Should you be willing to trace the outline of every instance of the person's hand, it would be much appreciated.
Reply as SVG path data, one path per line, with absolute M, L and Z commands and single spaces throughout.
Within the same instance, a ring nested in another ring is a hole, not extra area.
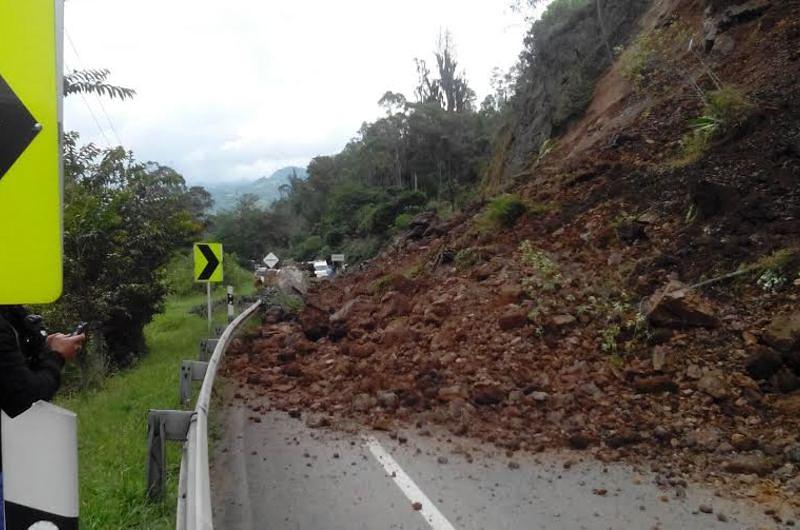
M 86 338 L 85 334 L 75 335 L 67 335 L 60 333 L 52 334 L 47 337 L 47 344 L 50 349 L 60 355 L 66 360 L 73 360 L 81 349 Z

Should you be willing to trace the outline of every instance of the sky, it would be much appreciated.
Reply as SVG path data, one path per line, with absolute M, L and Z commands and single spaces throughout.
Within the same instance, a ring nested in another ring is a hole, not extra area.
M 411 100 L 416 80 L 415 56 L 434 64 L 433 52 L 440 29 L 449 29 L 455 41 L 457 57 L 480 101 L 491 91 L 489 82 L 493 68 L 507 69 L 517 61 L 526 27 L 522 16 L 509 8 L 510 0 L 458 0 L 281 0 L 66 0 L 64 69 L 105 68 L 112 70 L 111 82 L 138 91 L 134 100 L 120 101 L 72 95 L 65 101 L 65 130 L 78 130 L 83 141 L 103 146 L 124 144 L 139 160 L 151 160 L 176 168 L 191 185 L 257 179 L 287 165 L 305 166 L 313 156 L 338 153 L 364 123 L 380 117 L 384 111 L 376 104 L 386 90 L 404 93 Z

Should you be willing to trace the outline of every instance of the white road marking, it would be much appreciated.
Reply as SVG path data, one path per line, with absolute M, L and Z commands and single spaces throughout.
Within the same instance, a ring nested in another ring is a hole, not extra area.
M 386 451 L 375 437 L 370 436 L 365 438 L 366 446 L 382 466 L 386 472 L 395 482 L 412 504 L 418 502 L 422 505 L 420 513 L 433 530 L 455 530 L 455 528 L 438 509 L 435 505 L 403 470 L 390 454 Z

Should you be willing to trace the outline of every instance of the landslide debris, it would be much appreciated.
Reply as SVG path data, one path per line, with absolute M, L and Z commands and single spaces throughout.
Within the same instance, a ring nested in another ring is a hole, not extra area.
M 677 474 L 734 487 L 759 500 L 782 496 L 795 503 L 800 496 L 800 294 L 796 248 L 800 247 L 800 148 L 800 75 L 800 56 L 792 46 L 800 40 L 800 6 L 773 2 L 765 10 L 718 26 L 737 45 L 725 55 L 708 55 L 703 61 L 723 79 L 736 79 L 759 105 L 759 117 L 688 165 L 664 163 L 678 149 L 688 121 L 700 108 L 691 99 L 692 88 L 654 69 L 652 83 L 670 85 L 670 91 L 647 95 L 647 114 L 637 114 L 643 95 L 631 90 L 614 112 L 634 109 L 623 122 L 595 116 L 595 129 L 615 140 L 579 152 L 560 145 L 563 156 L 539 167 L 518 191 L 531 207 L 510 229 L 482 227 L 480 206 L 443 220 L 431 213 L 419 217 L 380 256 L 355 271 L 311 287 L 301 312 L 268 319 L 257 333 L 233 346 L 225 368 L 254 393 L 268 398 L 272 407 L 308 417 L 316 428 L 346 417 L 380 430 L 439 427 L 514 451 L 567 447 L 588 452 L 602 460 L 649 461 L 674 481 Z M 694 2 L 677 2 L 652 25 L 681 23 L 701 34 L 703 18 Z M 604 118 L 623 129 L 605 129 Z

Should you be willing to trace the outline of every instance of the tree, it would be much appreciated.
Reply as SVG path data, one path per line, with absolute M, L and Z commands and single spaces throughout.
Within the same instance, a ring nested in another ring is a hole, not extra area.
M 125 366 L 145 352 L 143 328 L 160 309 L 168 288 L 162 278 L 162 270 L 177 249 L 187 246 L 204 230 L 203 192 L 187 190 L 183 178 L 173 169 L 159 164 L 137 162 L 131 153 L 120 148 L 102 150 L 91 144 L 78 148 L 76 132 L 65 135 L 64 232 L 64 294 L 52 311 L 66 323 L 78 320 L 89 321 L 95 338 L 93 355 L 108 355 L 112 365 Z
M 449 112 L 462 112 L 466 110 L 470 110 L 475 97 L 474 92 L 469 87 L 464 74 L 457 71 L 458 63 L 455 56 L 455 49 L 450 32 L 446 30 L 443 34 L 440 34 L 435 55 L 438 67 L 439 75 L 438 82 L 444 97 L 445 109 Z
M 68 96 L 74 94 L 94 94 L 111 98 L 117 98 L 122 100 L 131 99 L 135 96 L 136 92 L 132 89 L 114 85 L 107 83 L 107 79 L 110 74 L 109 69 L 89 69 L 85 70 L 77 70 L 64 74 L 63 83 L 64 96 Z

